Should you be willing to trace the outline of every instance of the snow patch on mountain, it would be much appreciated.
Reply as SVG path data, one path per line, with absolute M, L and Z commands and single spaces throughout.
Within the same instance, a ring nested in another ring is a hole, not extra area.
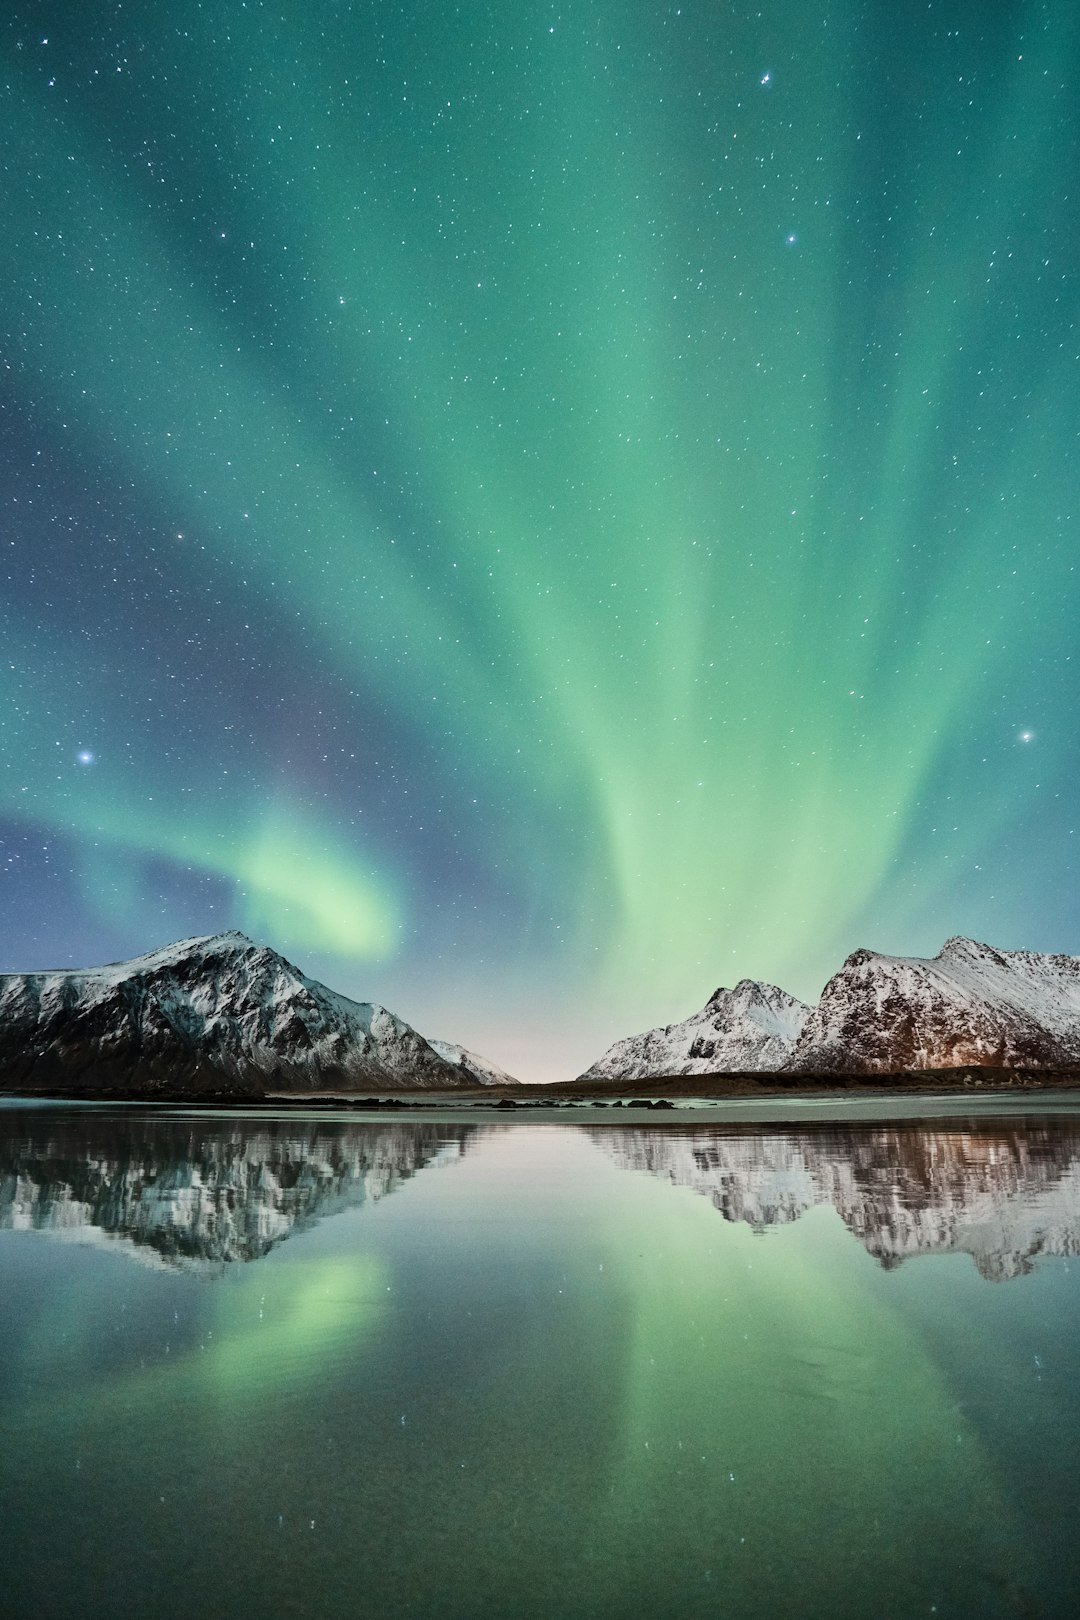
M 458 1044 L 429 1038 L 429 1044 L 438 1055 L 461 1071 L 461 1083 L 495 1087 L 514 1086 L 521 1084 L 517 1079 L 482 1057 Z

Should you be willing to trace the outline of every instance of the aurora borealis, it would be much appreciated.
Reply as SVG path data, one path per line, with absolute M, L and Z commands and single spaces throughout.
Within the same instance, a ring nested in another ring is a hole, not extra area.
M 762 976 L 809 1000 L 855 946 L 930 954 L 953 932 L 1011 947 L 1080 951 L 1076 899 L 1079 338 L 1080 12 L 1070 3 L 599 4 L 590 7 L 162 0 L 87 5 L 9 6 L 3 43 L 0 821 L 4 970 L 100 961 L 239 926 L 345 993 L 386 1003 L 426 1034 L 461 1041 L 528 1079 L 576 1074 L 616 1036 L 688 1015 L 722 982 Z

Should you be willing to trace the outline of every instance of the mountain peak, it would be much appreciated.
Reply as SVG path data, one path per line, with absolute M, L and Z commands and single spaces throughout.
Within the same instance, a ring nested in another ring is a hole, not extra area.
M 1000 954 L 994 948 L 967 936 L 957 935 L 948 937 L 938 953 L 938 957 L 963 956 L 991 956 L 997 959 Z
M 787 993 L 775 986 L 748 978 L 741 978 L 733 987 L 719 986 L 706 1003 L 706 1010 L 733 1004 L 743 1007 L 755 1005 L 768 1004 L 774 996 L 785 997 Z
M 266 947 L 257 946 L 247 935 L 235 930 L 230 930 L 208 935 L 187 937 L 152 949 L 135 957 L 110 963 L 102 967 L 79 970 L 88 973 L 108 973 L 123 969 L 130 974 L 152 967 L 165 966 L 171 963 L 228 952 L 263 951 L 275 955 Z
M 217 950 L 252 950 L 271 955 L 280 955 L 271 947 L 254 941 L 244 933 L 238 930 L 226 930 L 202 936 L 194 936 L 162 948 L 167 951 L 182 952 L 193 954 L 208 953 Z

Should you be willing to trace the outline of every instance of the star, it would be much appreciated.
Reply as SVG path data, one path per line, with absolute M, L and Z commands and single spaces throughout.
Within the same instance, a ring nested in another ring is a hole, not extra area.
M 95 762 L 95 757 L 92 751 L 84 749 L 79 751 L 77 755 L 77 762 L 85 767 L 91 765 Z

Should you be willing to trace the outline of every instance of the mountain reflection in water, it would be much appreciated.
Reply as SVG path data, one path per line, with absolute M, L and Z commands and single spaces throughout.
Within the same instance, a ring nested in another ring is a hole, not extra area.
M 181 1116 L 46 1109 L 0 1113 L 0 1229 L 36 1230 L 63 1237 L 115 1239 L 142 1259 L 199 1271 L 257 1258 L 318 1219 L 378 1201 L 425 1168 L 455 1163 L 474 1144 L 536 1127 L 526 1124 L 468 1124 L 410 1120 L 377 1122 Z M 557 1129 L 583 1134 L 617 1164 L 703 1194 L 725 1219 L 763 1231 L 795 1221 L 815 1206 L 830 1204 L 868 1251 L 887 1269 L 918 1253 L 969 1253 L 982 1276 L 997 1282 L 1025 1273 L 1041 1255 L 1070 1256 L 1080 1251 L 1080 1118 L 1066 1115 L 781 1126 L 651 1122 L 644 1126 L 561 1123 Z
M 357 1124 L 315 1121 L 157 1117 L 144 1113 L 109 1114 L 36 1111 L 0 1113 L 0 1229 L 36 1230 L 67 1237 L 103 1235 L 128 1240 L 140 1258 L 197 1270 L 258 1259 L 279 1243 L 318 1219 L 382 1199 L 425 1166 L 455 1161 L 464 1151 L 475 1127 L 426 1123 Z
M 698 1127 L 591 1129 L 592 1141 L 626 1169 L 641 1171 L 707 1196 L 726 1221 L 745 1223 L 760 1231 L 795 1221 L 815 1206 L 831 1204 L 852 1233 L 887 1270 L 916 1254 L 967 1252 L 984 1278 L 1000 1282 L 1029 1271 L 1040 1255 L 1071 1256 L 1080 1251 L 1080 1119 L 1065 1117 L 989 1117 L 876 1124 L 857 1123 L 771 1129 Z

